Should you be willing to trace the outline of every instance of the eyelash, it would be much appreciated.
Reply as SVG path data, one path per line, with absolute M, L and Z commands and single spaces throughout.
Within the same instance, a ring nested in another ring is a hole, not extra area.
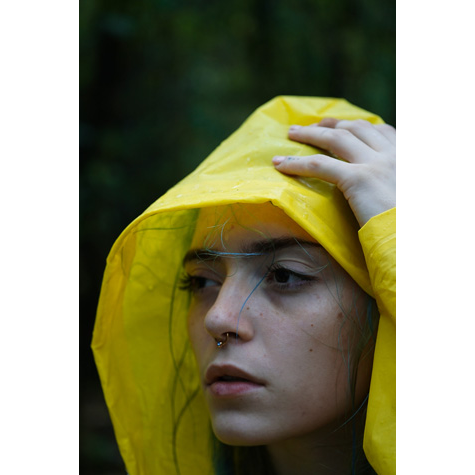
M 191 275 L 184 271 L 183 275 L 180 277 L 178 287 L 181 290 L 194 294 L 207 287 L 206 282 L 217 282 L 213 280 L 205 277 Z
M 278 290 L 297 290 L 302 286 L 307 285 L 318 279 L 314 276 L 306 274 L 302 274 L 289 269 L 277 263 L 272 265 L 268 268 L 268 272 L 265 277 L 266 283 L 277 287 Z M 287 278 L 293 277 L 299 280 L 297 283 L 279 282 L 275 280 L 279 273 L 281 274 L 285 274 Z
M 200 289 L 196 288 L 197 287 L 198 281 L 199 279 L 204 280 L 203 278 L 195 277 L 197 276 L 192 276 L 187 273 L 185 273 L 180 277 L 178 287 L 181 290 L 189 292 L 193 292 L 193 293 Z

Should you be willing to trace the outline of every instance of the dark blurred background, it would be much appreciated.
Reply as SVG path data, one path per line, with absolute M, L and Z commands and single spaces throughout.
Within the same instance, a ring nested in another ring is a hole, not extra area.
M 387 122 L 396 125 L 395 94 L 395 0 L 80 0 L 80 380 L 80 471 L 84 474 L 125 474 L 124 467 L 117 449 L 90 348 L 90 344 L 105 259 L 113 243 L 125 226 L 169 188 L 191 171 L 257 107 L 278 94 L 343 97 L 355 104 L 378 114 Z

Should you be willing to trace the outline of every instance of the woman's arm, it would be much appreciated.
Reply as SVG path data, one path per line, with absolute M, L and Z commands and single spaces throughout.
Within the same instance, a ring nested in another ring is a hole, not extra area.
M 318 154 L 309 156 L 274 157 L 273 162 L 277 170 L 286 174 L 319 178 L 334 184 L 343 192 L 361 227 L 371 218 L 396 206 L 395 167 L 396 154 L 395 150 L 396 134 L 395 128 L 386 124 L 374 125 L 364 120 L 340 120 L 325 118 L 320 123 L 307 126 L 292 126 L 289 130 L 289 139 L 312 145 L 328 151 L 331 155 Z M 343 160 L 335 160 L 336 156 Z

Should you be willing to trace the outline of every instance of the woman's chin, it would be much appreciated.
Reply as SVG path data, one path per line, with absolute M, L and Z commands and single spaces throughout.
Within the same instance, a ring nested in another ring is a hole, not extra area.
M 213 422 L 213 431 L 218 440 L 226 445 L 239 446 L 257 446 L 266 445 L 272 441 L 272 437 L 265 433 L 265 431 L 255 430 L 251 427 L 247 426 L 240 427 L 236 424 L 232 425 L 228 423 L 219 423 Z
M 219 441 L 227 445 L 236 446 L 253 446 L 264 445 L 267 443 L 260 438 L 250 436 L 249 434 L 241 433 L 238 431 L 222 430 L 214 430 L 215 435 Z

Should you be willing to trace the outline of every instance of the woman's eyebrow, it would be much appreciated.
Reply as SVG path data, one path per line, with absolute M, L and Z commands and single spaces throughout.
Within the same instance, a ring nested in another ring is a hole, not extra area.
M 300 240 L 294 237 L 284 237 L 280 238 L 271 238 L 245 244 L 241 249 L 241 252 L 237 253 L 222 251 L 217 251 L 210 249 L 192 249 L 187 252 L 183 260 L 183 265 L 194 260 L 200 260 L 217 259 L 225 257 L 255 257 L 277 252 L 286 248 L 294 247 L 298 247 L 302 248 L 308 246 L 321 248 L 322 247 L 319 243 L 312 241 Z
M 279 238 L 273 238 L 249 243 L 244 245 L 241 252 L 246 253 L 260 255 L 274 253 L 283 249 L 293 247 L 298 247 L 303 248 L 304 246 L 321 247 L 319 243 L 312 241 L 301 240 L 294 237 L 283 237 Z

